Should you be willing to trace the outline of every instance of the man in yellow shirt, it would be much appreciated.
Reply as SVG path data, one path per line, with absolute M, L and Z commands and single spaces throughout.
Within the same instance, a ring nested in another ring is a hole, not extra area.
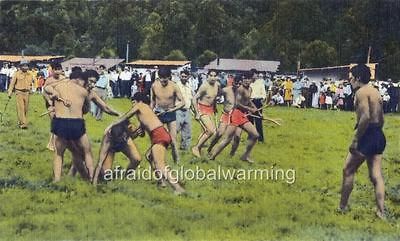
M 12 77 L 10 85 L 8 89 L 8 97 L 11 98 L 12 93 L 15 92 L 16 96 L 16 100 L 18 120 L 19 127 L 22 129 L 26 129 L 28 125 L 27 116 L 28 107 L 29 101 L 29 95 L 32 88 L 33 80 L 32 73 L 29 72 L 28 61 L 21 61 L 20 68 Z

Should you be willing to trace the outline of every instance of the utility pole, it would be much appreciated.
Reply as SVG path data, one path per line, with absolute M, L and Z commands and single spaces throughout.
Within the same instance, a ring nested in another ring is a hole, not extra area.
M 367 58 L 367 64 L 371 63 L 370 62 L 371 48 L 372 50 L 371 46 L 369 46 Z
M 129 55 L 129 45 L 130 41 L 127 42 L 126 51 L 126 65 L 128 63 Z

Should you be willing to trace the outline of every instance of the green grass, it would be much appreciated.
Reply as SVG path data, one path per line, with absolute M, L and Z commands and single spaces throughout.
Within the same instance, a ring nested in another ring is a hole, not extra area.
M 193 158 L 189 153 L 182 153 L 182 164 L 186 169 L 198 166 L 206 170 L 220 165 L 224 168 L 262 169 L 279 168 L 296 170 L 296 182 L 291 185 L 283 181 L 252 180 L 214 181 L 182 181 L 189 194 L 182 196 L 175 196 L 170 188 L 158 189 L 154 181 L 114 181 L 95 187 L 78 178 L 72 178 L 65 175 L 60 183 L 52 185 L 52 153 L 45 149 L 49 135 L 49 117 L 37 117 L 45 111 L 42 98 L 36 95 L 31 98 L 29 113 L 30 126 L 28 130 L 19 130 L 16 126 L 16 115 L 14 99 L 10 102 L 4 122 L 0 127 L 0 240 L 221 240 L 400 240 L 400 138 L 398 132 L 400 128 L 399 115 L 386 115 L 385 131 L 388 145 L 384 154 L 383 169 L 386 185 L 386 205 L 389 211 L 388 222 L 376 219 L 373 188 L 368 179 L 367 166 L 363 165 L 357 174 L 355 187 L 350 199 L 351 211 L 343 216 L 335 213 L 340 196 L 341 175 L 344 159 L 353 134 L 354 113 L 345 112 L 275 108 L 267 109 L 268 116 L 283 118 L 283 126 L 277 127 L 265 122 L 266 143 L 256 145 L 253 154 L 256 163 L 252 165 L 239 161 L 237 157 L 229 158 L 227 149 L 214 161 Z M 92 117 L 86 116 L 86 122 L 95 158 L 97 158 L 102 132 L 114 117 L 106 116 L 102 122 L 96 122 Z M 110 105 L 123 112 L 130 108 L 129 100 L 109 100 Z M 150 144 L 147 137 L 134 140 L 142 154 Z M 115 165 L 127 166 L 127 159 L 118 153 Z M 6 96 L 0 93 L 0 107 L 3 112 Z M 239 154 L 245 149 L 246 139 L 244 135 L 239 149 Z M 198 135 L 200 126 L 196 123 L 194 127 L 194 140 Z M 64 164 L 66 173 L 70 164 L 69 153 Z M 172 162 L 168 154 L 168 163 L 173 167 L 178 168 Z M 149 164 L 142 162 L 141 169 L 146 168 Z

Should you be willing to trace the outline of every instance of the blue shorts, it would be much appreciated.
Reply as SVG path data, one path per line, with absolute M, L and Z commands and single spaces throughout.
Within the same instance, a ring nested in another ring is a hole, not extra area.
M 176 121 L 176 113 L 174 110 L 173 112 L 169 112 L 159 115 L 158 117 L 163 124 L 169 123 L 175 121 Z
M 86 133 L 85 124 L 84 120 L 79 118 L 58 118 L 56 117 L 52 119 L 51 126 L 51 132 L 57 136 L 66 140 L 77 140 L 79 139 Z
M 367 128 L 364 134 L 358 141 L 358 143 L 357 150 L 361 153 L 366 156 L 370 156 L 380 154 L 382 154 L 385 148 L 386 144 L 386 139 L 384 133 L 383 133 L 381 125 L 374 123 L 370 123 Z

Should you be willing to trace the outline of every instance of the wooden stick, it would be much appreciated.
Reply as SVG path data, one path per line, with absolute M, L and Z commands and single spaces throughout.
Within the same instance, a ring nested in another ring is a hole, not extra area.
M 269 121 L 279 126 L 281 126 L 281 125 L 278 121 L 271 118 L 263 117 L 255 115 L 249 114 L 247 115 L 255 118 L 259 118 L 260 119 Z

